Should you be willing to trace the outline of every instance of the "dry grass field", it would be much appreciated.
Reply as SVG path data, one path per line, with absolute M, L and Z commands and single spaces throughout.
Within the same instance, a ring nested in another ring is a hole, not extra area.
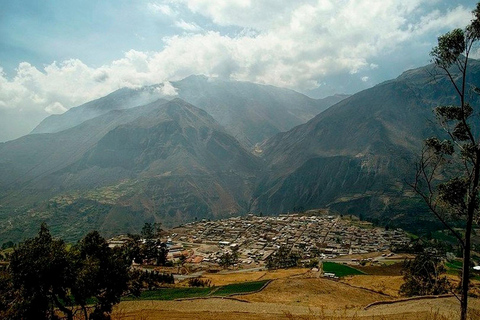
M 366 288 L 376 292 L 381 293 L 388 295 L 392 297 L 399 297 L 399 291 L 400 287 L 403 283 L 403 276 L 368 276 L 351 276 L 343 278 L 341 281 L 356 287 Z
M 406 320 L 410 319 L 429 320 L 442 320 L 455 319 L 459 308 L 458 301 L 454 298 L 445 298 L 407 301 L 390 304 L 373 306 L 365 310 L 365 306 L 376 301 L 386 301 L 398 299 L 396 291 L 401 284 L 401 276 L 368 275 L 347 277 L 341 281 L 319 278 L 303 269 L 291 269 L 289 270 L 247 272 L 249 273 L 215 274 L 205 275 L 216 285 L 223 285 L 240 282 L 267 279 L 275 279 L 263 291 L 251 294 L 236 296 L 232 298 L 213 298 L 176 301 L 125 301 L 116 306 L 112 320 L 142 320 L 179 319 L 218 320 L 229 319 L 242 320 L 251 319 L 268 320 L 272 319 L 331 320 L 348 319 L 355 320 Z M 480 299 L 471 299 L 472 319 L 480 319 Z M 384 295 L 371 290 L 384 291 Z
M 236 283 L 261 280 L 280 279 L 292 277 L 296 277 L 301 276 L 307 273 L 310 269 L 279 269 L 281 270 L 265 271 L 241 272 L 237 273 L 219 274 L 205 274 L 201 277 L 204 278 L 209 279 L 214 286 L 221 286 Z

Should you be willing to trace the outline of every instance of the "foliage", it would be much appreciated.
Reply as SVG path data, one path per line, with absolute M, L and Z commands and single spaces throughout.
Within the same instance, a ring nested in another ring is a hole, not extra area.
M 480 2 L 472 13 L 474 18 L 465 30 L 456 29 L 439 37 L 437 46 L 433 48 L 431 52 L 432 60 L 441 76 L 449 80 L 457 97 L 458 105 L 451 105 L 439 106 L 434 110 L 438 120 L 447 135 L 447 139 L 443 140 L 437 137 L 427 139 L 416 171 L 416 177 L 413 188 L 423 199 L 431 211 L 444 226 L 455 238 L 463 253 L 463 268 L 461 276 L 461 320 L 467 319 L 469 281 L 471 254 L 471 239 L 474 222 L 479 218 L 480 147 L 479 126 L 480 121 L 479 115 L 471 104 L 475 100 L 471 97 L 480 94 L 480 90 L 469 83 L 469 58 L 471 51 L 480 40 Z M 464 222 L 462 232 L 455 229 L 452 221 L 460 221 Z M 424 266 L 436 267 L 436 260 Z M 415 292 L 407 288 L 406 293 Z M 434 274 L 438 275 L 438 270 L 434 269 Z M 434 287 L 428 290 L 438 290 Z
M 160 233 L 163 231 L 161 227 L 163 225 L 160 223 L 155 223 L 157 222 L 153 223 L 145 223 L 141 231 L 141 237 L 145 239 L 153 239 L 159 237 Z
M 67 314 L 68 318 L 72 319 L 72 311 L 65 306 L 61 301 L 70 302 L 68 287 L 72 286 L 75 278 L 70 260 L 70 256 L 66 249 L 65 243 L 61 240 L 53 239 L 46 225 L 42 223 L 39 234 L 35 238 L 29 239 L 19 245 L 12 254 L 9 269 L 11 280 L 11 289 L 9 293 L 14 299 L 8 304 L 9 308 L 4 312 L 13 319 L 56 319 L 54 308 L 58 308 Z
M 238 247 L 233 247 L 231 252 L 224 252 L 220 257 L 219 265 L 224 268 L 227 268 L 234 265 L 238 263 Z
M 435 295 L 447 293 L 451 289 L 451 285 L 445 275 L 446 269 L 440 256 L 431 251 L 426 250 L 422 253 L 418 254 L 414 260 L 406 260 L 404 264 L 404 282 L 400 289 L 400 294 L 407 296 L 430 295 Z
M 161 224 L 153 223 L 145 223 L 145 224 L 140 235 L 134 234 L 129 235 L 130 239 L 123 248 L 125 254 L 129 257 L 130 261 L 133 261 L 138 264 L 147 263 L 164 266 L 167 262 L 168 249 L 166 243 L 162 243 L 157 237 L 161 231 Z
M 167 282 L 173 282 L 173 276 L 152 272 L 147 274 L 141 272 L 136 274 L 138 278 L 130 271 L 131 260 L 129 254 L 124 248 L 114 249 L 109 248 L 106 240 L 95 231 L 91 232 L 69 250 L 62 240 L 53 238 L 46 225 L 42 224 L 38 235 L 19 244 L 13 251 L 8 269 L 0 273 L 0 318 L 5 319 L 20 319 L 25 320 L 58 319 L 61 314 L 67 319 L 82 317 L 87 320 L 110 319 L 110 315 L 113 305 L 119 302 L 122 295 L 128 291 L 139 294 L 143 286 L 154 288 L 160 283 Z
M 156 290 L 145 291 L 140 294 L 140 296 L 136 297 L 129 296 L 124 298 L 123 300 L 171 300 L 184 298 L 203 297 L 211 295 L 220 296 L 227 296 L 231 295 L 259 291 L 269 280 L 261 280 L 252 282 L 238 283 L 217 287 L 202 287 L 180 288 L 167 288 Z
M 146 289 L 151 290 L 157 289 L 165 286 L 165 284 L 174 284 L 174 278 L 172 274 L 165 273 L 161 273 L 155 270 L 143 270 L 135 269 L 130 271 L 129 280 L 129 290 L 131 294 L 139 296 L 140 292 Z
M 280 248 L 268 257 L 266 263 L 266 268 L 270 269 L 289 268 L 298 266 L 299 261 L 300 257 L 297 253 L 291 252 L 288 248 L 284 246 L 280 246 Z
M 209 279 L 202 279 L 198 277 L 194 277 L 196 278 L 190 278 L 188 281 L 188 285 L 191 287 L 210 287 L 211 285 L 211 280 Z
M 71 292 L 74 298 L 75 303 L 81 306 L 84 312 L 85 318 L 87 317 L 86 307 L 89 301 L 92 297 L 96 301 L 89 319 L 106 319 L 111 312 L 113 304 L 120 302 L 120 298 L 123 292 L 127 290 L 127 285 L 129 278 L 128 272 L 130 267 L 130 263 L 122 254 L 120 250 L 113 250 L 109 248 L 105 239 L 99 235 L 98 231 L 93 231 L 86 235 L 72 250 L 75 281 L 71 288 Z
M 318 267 L 319 260 L 315 258 L 316 259 L 311 259 L 305 262 L 304 262 L 303 266 L 306 268 L 314 268 Z
M 3 243 L 1 247 L 1 250 L 4 250 L 9 248 L 13 248 L 14 246 L 14 242 L 12 241 L 8 241 L 4 243 Z

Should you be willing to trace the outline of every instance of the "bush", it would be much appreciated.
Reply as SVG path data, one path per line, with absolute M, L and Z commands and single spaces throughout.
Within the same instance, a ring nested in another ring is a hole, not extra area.
M 210 279 L 202 279 L 198 277 L 194 278 L 190 278 L 188 281 L 188 285 L 191 287 L 210 287 L 211 285 L 211 283 Z

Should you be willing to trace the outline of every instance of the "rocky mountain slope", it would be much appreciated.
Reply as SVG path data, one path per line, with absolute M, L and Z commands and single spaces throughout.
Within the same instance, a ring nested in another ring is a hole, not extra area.
M 278 133 L 288 130 L 309 120 L 324 110 L 348 96 L 338 95 L 316 100 L 291 90 L 269 86 L 237 81 L 226 81 L 218 79 L 209 79 L 203 76 L 191 76 L 178 82 L 171 83 L 178 90 L 178 96 L 188 102 L 205 110 L 222 125 L 245 146 L 249 149 Z
M 265 142 L 261 147 L 263 160 L 267 165 L 267 172 L 259 184 L 254 196 L 251 209 L 269 214 L 303 208 L 331 207 L 345 213 L 359 214 L 388 223 L 410 227 L 419 220 L 405 218 L 404 214 L 416 215 L 419 211 L 419 204 L 411 196 L 411 190 L 407 183 L 413 181 L 414 162 L 426 137 L 441 133 L 435 123 L 432 110 L 437 105 L 455 103 L 455 96 L 451 85 L 446 79 L 433 77 L 433 65 L 406 72 L 396 79 L 381 84 L 351 96 L 325 111 L 306 123 L 287 132 L 281 133 Z M 470 67 L 472 84 L 480 85 L 480 63 L 474 60 Z
M 0 172 L 2 176 L 0 201 L 3 209 L 13 208 L 22 214 L 1 220 L 3 233 L 14 235 L 20 229 L 25 228 L 44 219 L 54 225 L 65 229 L 63 233 L 75 233 L 95 228 L 109 234 L 137 229 L 146 221 L 161 221 L 168 224 L 177 224 L 197 218 L 213 218 L 246 212 L 256 176 L 260 168 L 259 161 L 248 152 L 207 113 L 179 99 L 175 99 L 170 102 L 158 101 L 141 107 L 124 110 L 114 110 L 67 130 L 49 134 L 34 134 L 0 145 Z
M 71 109 L 60 115 L 53 115 L 44 119 L 31 133 L 55 133 L 75 126 L 85 121 L 110 111 L 130 108 L 146 104 L 161 98 L 168 99 L 178 97 L 206 111 L 232 135 L 236 137 L 243 145 L 249 149 L 278 133 L 292 128 L 307 121 L 325 109 L 347 97 L 346 95 L 337 95 L 317 100 L 291 90 L 245 82 L 210 79 L 204 76 L 191 76 L 180 81 L 171 83 L 176 92 L 176 96 L 164 96 L 163 84 L 143 87 L 138 89 L 124 88 L 116 91 L 104 97 Z

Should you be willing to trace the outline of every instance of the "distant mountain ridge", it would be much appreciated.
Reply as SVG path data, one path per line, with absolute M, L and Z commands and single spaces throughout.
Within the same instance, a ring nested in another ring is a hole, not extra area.
M 71 108 L 62 114 L 56 115 L 52 115 L 46 118 L 36 127 L 32 130 L 31 134 L 46 133 L 52 133 L 59 132 L 77 126 L 83 122 L 114 110 L 118 110 L 127 109 L 147 104 L 157 100 L 160 98 L 157 88 L 149 86 L 137 89 L 125 88 L 117 90 L 106 96 L 86 103 L 80 106 Z
M 288 130 L 307 121 L 325 109 L 347 97 L 346 95 L 337 95 L 321 99 L 313 99 L 292 90 L 245 82 L 214 79 L 199 75 L 188 77 L 180 81 L 170 83 L 177 92 L 176 97 L 180 98 L 206 111 L 230 133 L 249 149 L 279 132 Z M 106 96 L 71 109 L 63 114 L 49 116 L 36 127 L 31 133 L 55 133 L 75 126 L 83 122 L 112 110 L 126 109 L 150 103 L 160 98 L 171 100 L 176 96 L 166 96 L 162 93 L 162 85 L 152 85 L 135 89 L 127 88 L 120 89 Z

